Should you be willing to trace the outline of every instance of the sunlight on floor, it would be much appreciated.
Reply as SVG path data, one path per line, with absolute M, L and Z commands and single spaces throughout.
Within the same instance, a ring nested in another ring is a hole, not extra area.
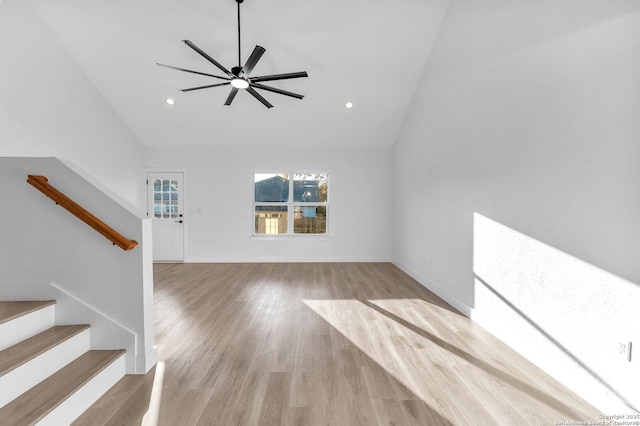
M 492 407 L 500 413 L 509 409 L 493 396 L 494 391 L 509 392 L 517 399 L 534 407 L 547 407 L 572 418 L 580 418 L 579 414 L 546 391 L 517 377 L 518 368 L 511 368 L 500 361 L 500 346 L 494 351 L 492 346 L 499 342 L 482 330 L 474 331 L 474 325 L 467 319 L 457 315 L 461 323 L 453 327 L 460 332 L 450 333 L 452 320 L 449 311 L 431 309 L 431 314 L 419 307 L 429 302 L 410 299 L 380 300 L 363 300 L 341 299 L 337 300 L 303 300 L 304 303 L 403 385 L 442 416 L 455 423 L 463 419 L 451 418 L 452 413 L 447 407 L 454 403 L 460 411 L 478 404 L 486 409 Z M 480 354 L 475 353 L 476 342 L 480 348 L 490 347 L 490 351 L 485 350 Z M 465 330 L 464 321 L 469 322 Z
M 159 361 L 156 366 L 153 385 L 150 398 L 148 411 L 145 414 L 141 423 L 142 426 L 157 426 L 159 421 L 159 417 L 162 400 L 162 391 L 163 387 L 165 366 L 164 362 Z
M 449 364 L 446 358 L 450 356 L 449 352 L 436 345 L 390 317 L 376 310 L 375 306 L 379 304 L 391 309 L 417 327 L 424 327 L 425 323 L 414 310 L 419 304 L 428 302 L 407 299 L 365 301 L 343 299 L 341 300 L 302 300 L 306 305 L 319 315 L 380 366 L 423 401 L 429 404 L 443 416 L 447 418 L 446 410 L 440 411 L 438 406 L 444 401 L 434 401 L 428 385 L 422 378 L 431 374 L 440 377 L 448 374 L 438 364 Z M 428 358 L 423 350 L 429 345 L 429 354 Z M 371 306 L 364 304 L 369 302 Z
M 367 300 L 367 302 L 396 315 L 413 325 L 437 334 L 437 330 L 433 327 L 431 322 L 427 319 L 425 312 L 429 312 L 429 315 L 435 315 L 444 321 L 451 322 L 467 327 L 471 325 L 470 321 L 466 317 L 450 308 L 449 309 L 430 302 L 426 300 L 417 299 L 385 299 Z
M 198 336 L 195 330 L 203 330 L 202 319 L 195 315 L 183 306 L 184 302 L 180 299 L 180 295 L 175 295 L 170 292 L 159 293 L 155 296 L 158 300 L 157 303 L 161 304 L 163 310 L 171 313 L 166 320 L 170 325 L 166 328 L 161 325 L 156 324 L 155 339 L 158 350 L 158 358 L 168 361 L 179 355 L 181 347 L 193 347 L 201 343 L 199 339 L 193 336 Z M 171 333 L 174 344 L 169 346 L 165 344 L 165 337 Z

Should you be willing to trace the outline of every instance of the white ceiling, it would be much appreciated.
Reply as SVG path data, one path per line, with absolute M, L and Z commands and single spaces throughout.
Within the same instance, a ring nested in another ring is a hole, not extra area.
M 300 100 L 268 92 L 261 92 L 275 107 L 269 110 L 247 93 L 239 92 L 230 108 L 223 105 L 230 90 L 228 86 L 183 93 L 179 89 L 215 83 L 215 79 L 156 67 L 156 62 L 220 75 L 217 69 L 180 41 L 187 38 L 228 68 L 237 65 L 237 37 L 236 4 L 233 0 L 31 0 L 34 9 L 119 116 L 145 146 L 248 146 L 359 147 L 383 148 L 394 143 L 406 114 L 442 17 L 443 0 L 326 0 L 322 1 L 284 0 L 247 0 L 241 5 L 243 64 L 257 43 L 267 50 L 251 75 L 264 75 L 307 70 L 309 78 L 269 82 L 273 86 L 306 95 Z M 169 96 L 177 103 L 171 108 L 163 101 Z M 348 100 L 355 106 L 350 111 L 344 106 Z

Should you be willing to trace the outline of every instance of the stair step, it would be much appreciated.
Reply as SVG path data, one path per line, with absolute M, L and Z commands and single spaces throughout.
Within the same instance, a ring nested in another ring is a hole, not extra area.
M 8 348 L 49 328 L 54 326 L 55 316 L 55 301 L 0 301 L 0 351 Z
M 28 362 L 47 351 L 83 331 L 89 329 L 90 325 L 70 325 L 66 326 L 54 326 L 49 329 L 0 352 L 0 377 L 1 377 L 20 366 Z
M 0 418 L 7 424 L 31 425 L 43 420 L 43 424 L 68 424 L 93 403 L 103 393 L 124 375 L 124 350 L 91 350 L 81 356 L 8 404 L 0 409 Z M 92 379 L 101 374 L 109 374 L 104 383 L 92 386 Z M 72 409 L 69 405 L 79 406 L 80 411 L 74 414 Z M 83 387 L 92 388 L 87 392 L 76 392 Z M 75 395 L 79 395 L 77 401 L 67 404 Z M 115 366 L 113 371 L 108 371 L 111 366 Z
M 155 366 L 145 375 L 132 374 L 126 375 L 103 395 L 88 409 L 71 424 L 74 426 L 141 425 L 143 417 L 148 411 L 154 383 L 158 383 L 158 377 L 155 373 Z
M 36 385 L 86 352 L 90 349 L 90 330 L 88 325 L 75 325 L 73 326 L 56 326 L 0 352 L 0 407 L 4 406 L 32 387 Z
M 0 301 L 0 324 L 10 321 L 21 316 L 25 315 L 56 303 L 53 299 L 48 301 Z

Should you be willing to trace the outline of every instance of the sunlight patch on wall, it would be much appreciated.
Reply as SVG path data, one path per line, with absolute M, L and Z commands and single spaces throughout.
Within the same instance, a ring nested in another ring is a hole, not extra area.
M 620 352 L 620 343 L 633 342 L 640 347 L 640 286 L 619 277 L 501 224 L 478 213 L 474 213 L 473 270 L 475 277 L 475 305 L 471 316 L 474 320 L 602 410 L 603 398 L 612 397 L 640 407 L 640 399 L 637 390 L 637 379 L 640 375 L 640 352 L 629 362 L 626 354 Z

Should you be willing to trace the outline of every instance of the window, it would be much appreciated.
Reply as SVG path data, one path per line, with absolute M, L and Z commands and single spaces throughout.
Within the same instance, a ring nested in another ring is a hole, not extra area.
M 178 181 L 171 179 L 155 179 L 153 182 L 154 210 L 154 218 L 178 218 Z
M 304 234 L 327 235 L 328 189 L 328 175 L 324 173 L 309 173 L 275 174 L 255 173 L 254 178 L 254 203 L 253 207 L 254 223 L 254 235 L 295 235 Z

